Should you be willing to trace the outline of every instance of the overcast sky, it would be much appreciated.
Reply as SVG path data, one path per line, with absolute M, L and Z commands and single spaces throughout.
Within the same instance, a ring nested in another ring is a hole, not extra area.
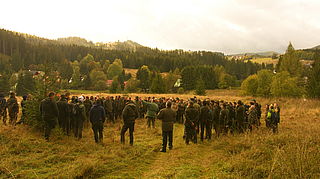
M 42 37 L 53 39 L 61 37 L 78 36 L 94 42 L 106 42 L 132 40 L 146 46 L 166 49 L 202 50 L 219 51 L 228 54 L 243 52 L 250 52 L 271 51 L 284 52 L 290 40 L 296 48 L 309 48 L 320 44 L 320 0 L 156 0 L 81 0 L 5 0 L 1 2 L 0 21 L 0 28 L 36 35 Z

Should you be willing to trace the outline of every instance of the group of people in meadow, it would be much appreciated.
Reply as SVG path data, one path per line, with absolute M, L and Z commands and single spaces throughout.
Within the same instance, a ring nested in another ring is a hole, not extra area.
M 150 128 L 155 128 L 155 124 L 157 119 L 161 121 L 163 141 L 161 152 L 166 152 L 167 146 L 171 149 L 173 148 L 173 131 L 174 123 L 178 123 L 184 126 L 184 134 L 183 138 L 188 145 L 191 142 L 196 143 L 200 140 L 211 140 L 213 135 L 218 136 L 230 134 L 238 134 L 252 131 L 261 127 L 261 117 L 264 116 L 266 127 L 275 133 L 278 132 L 278 125 L 280 122 L 280 108 L 276 103 L 266 105 L 265 111 L 265 115 L 262 115 L 261 105 L 254 100 L 247 103 L 240 101 L 230 101 L 206 99 L 201 100 L 194 97 L 189 99 L 171 98 L 161 97 L 163 98 L 148 97 L 144 98 L 137 96 L 133 98 L 126 96 L 108 96 L 104 97 L 96 96 L 73 96 L 69 93 L 63 94 L 56 94 L 51 91 L 46 99 L 42 100 L 40 104 L 39 109 L 44 125 L 44 135 L 46 140 L 49 140 L 52 129 L 59 126 L 66 135 L 74 135 L 77 139 L 82 139 L 83 128 L 91 123 L 95 142 L 100 144 L 103 140 L 103 131 L 105 126 L 105 122 L 115 123 L 119 121 L 123 121 L 123 125 L 120 134 L 120 142 L 125 144 L 125 134 L 129 129 L 130 139 L 130 144 L 133 145 L 134 139 L 135 121 L 142 118 L 146 118 L 146 125 Z M 8 100 L 2 95 L 0 95 L 0 116 L 6 125 L 7 111 L 9 114 L 10 122 L 13 126 L 18 123 L 23 123 L 27 117 L 25 105 L 28 101 L 28 96 L 23 97 L 21 104 L 22 110 L 21 119 L 17 122 L 19 107 L 15 94 L 11 93 Z

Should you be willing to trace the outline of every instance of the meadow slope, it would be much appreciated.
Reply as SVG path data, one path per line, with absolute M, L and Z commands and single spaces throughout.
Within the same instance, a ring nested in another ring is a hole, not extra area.
M 27 126 L 19 126 L 13 127 L 0 125 L 0 154 L 1 158 L 0 169 L 0 178 L 73 178 L 77 177 L 92 178 L 320 178 L 320 102 L 315 100 L 289 99 L 280 99 L 276 101 L 280 104 L 282 112 L 279 134 L 271 134 L 263 125 L 260 130 L 240 135 L 228 135 L 198 144 L 185 145 L 182 138 L 183 132 L 183 125 L 175 124 L 174 131 L 174 149 L 165 153 L 158 152 L 161 147 L 161 134 L 160 121 L 156 122 L 156 129 L 147 129 L 146 124 L 146 119 L 137 120 L 135 130 L 135 146 L 119 145 L 121 122 L 111 124 L 107 123 L 104 132 L 104 145 L 94 143 L 92 131 L 88 126 L 84 131 L 84 138 L 79 141 L 74 138 L 60 135 L 56 130 L 50 143 L 44 140 L 40 131 L 36 131 Z M 211 98 L 223 98 L 227 100 L 234 100 L 242 98 L 249 101 L 250 97 L 231 96 L 221 93 L 209 94 Z M 256 98 L 263 105 L 274 101 L 271 99 Z M 186 95 L 180 97 L 190 97 Z

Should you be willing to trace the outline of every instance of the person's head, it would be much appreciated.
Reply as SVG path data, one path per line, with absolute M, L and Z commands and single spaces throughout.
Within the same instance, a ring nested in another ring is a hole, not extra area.
M 190 106 L 188 107 L 193 107 L 194 102 L 193 101 L 189 101 L 188 105 Z
M 97 104 L 98 106 L 102 105 L 102 101 L 103 100 L 100 99 L 96 100 L 95 104 L 96 102 L 96 106 Z
M 21 98 L 23 98 L 23 100 L 27 100 L 27 97 L 29 96 L 25 95 Z
M 166 106 L 167 108 L 171 108 L 172 104 L 172 102 L 170 100 L 166 102 Z
M 205 101 L 207 100 L 203 101 L 203 104 L 204 106 L 209 105 L 209 101 Z
M 226 103 L 222 103 L 224 104 L 222 105 L 224 109 L 226 108 L 227 104 Z
M 242 101 L 240 100 L 238 100 L 238 105 L 242 105 Z
M 15 93 L 14 92 L 10 92 L 10 97 L 13 98 L 15 97 Z
M 60 98 L 60 100 L 62 100 L 66 99 L 66 96 L 65 95 L 61 95 Z
M 55 93 L 53 92 L 49 92 L 48 96 L 50 99 L 54 99 Z

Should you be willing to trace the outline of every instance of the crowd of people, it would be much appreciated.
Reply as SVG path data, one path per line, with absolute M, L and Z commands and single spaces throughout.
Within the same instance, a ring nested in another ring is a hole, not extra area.
M 89 126 L 89 121 L 91 124 L 95 142 L 99 143 L 103 141 L 103 131 L 105 120 L 114 123 L 118 120 L 123 120 L 123 126 L 120 133 L 120 142 L 124 144 L 126 131 L 129 130 L 130 138 L 130 144 L 133 145 L 135 120 L 141 118 L 146 118 L 148 127 L 155 128 L 155 123 L 156 119 L 162 120 L 162 127 L 163 145 L 162 152 L 166 152 L 168 140 L 169 140 L 169 149 L 173 149 L 173 127 L 174 123 L 178 123 L 183 124 L 185 128 L 183 138 L 188 145 L 190 141 L 197 144 L 198 138 L 202 141 L 206 139 L 210 141 L 214 132 L 217 137 L 222 135 L 248 132 L 258 129 L 261 125 L 261 120 L 262 114 L 261 105 L 254 100 L 246 104 L 241 101 L 233 102 L 229 102 L 221 100 L 212 100 L 208 99 L 202 100 L 196 98 L 196 97 L 185 100 L 177 98 L 162 98 L 148 97 L 143 99 L 137 96 L 134 98 L 123 96 L 91 97 L 82 95 L 80 96 L 72 96 L 68 93 L 61 95 L 57 95 L 51 91 L 46 99 L 42 100 L 40 106 L 40 113 L 44 123 L 44 135 L 46 140 L 49 140 L 52 129 L 58 126 L 63 130 L 66 135 L 74 135 L 76 138 L 81 139 L 84 126 Z M 7 113 L 9 114 L 9 123 L 13 125 L 23 123 L 26 117 L 25 106 L 28 97 L 24 96 L 21 103 L 22 111 L 21 119 L 17 122 L 17 118 L 19 110 L 19 105 L 14 93 L 10 93 L 10 97 L 6 100 L 4 96 L 0 94 L 0 118 L 6 125 Z M 278 132 L 278 125 L 280 122 L 280 107 L 276 104 L 266 105 L 264 118 L 267 127 L 275 133 Z

